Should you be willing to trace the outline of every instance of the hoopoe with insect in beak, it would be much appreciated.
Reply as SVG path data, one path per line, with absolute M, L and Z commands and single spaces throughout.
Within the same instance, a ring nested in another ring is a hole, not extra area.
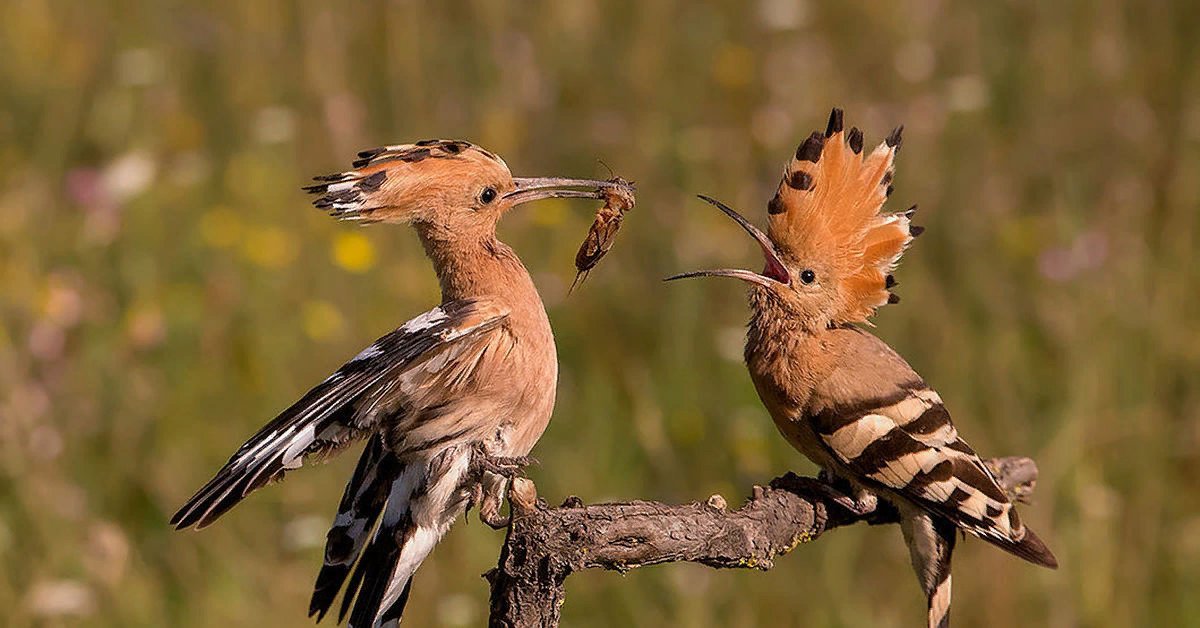
M 844 132 L 842 111 L 834 108 L 825 133 L 815 132 L 797 148 L 768 207 L 768 231 L 764 234 L 734 210 L 710 198 L 700 197 L 722 210 L 757 241 L 766 260 L 763 272 L 725 269 L 686 273 L 668 279 L 705 276 L 733 277 L 749 283 L 751 315 L 744 356 L 757 392 L 786 440 L 830 475 L 849 483 L 855 498 L 840 494 L 839 503 L 865 515 L 882 499 L 896 506 L 913 565 L 928 602 L 928 626 L 948 627 L 951 583 L 950 563 L 956 532 L 960 529 L 1033 563 L 1052 568 L 1058 566 L 1054 555 L 1022 520 L 988 468 L 959 435 L 939 395 L 888 345 L 861 327 L 879 306 L 897 302 L 892 272 L 909 243 L 923 230 L 910 223 L 915 207 L 903 213 L 879 213 L 892 189 L 893 161 L 901 142 L 901 126 L 868 155 L 863 155 L 863 133 L 856 128 Z
M 514 178 L 501 157 L 465 141 L 429 140 L 361 152 L 351 171 L 316 178 L 320 183 L 305 189 L 319 196 L 313 203 L 341 220 L 413 225 L 440 281 L 442 303 L 374 342 L 251 437 L 170 520 L 179 529 L 208 526 L 254 490 L 276 480 L 311 456 L 326 456 L 359 439 L 367 441 L 327 537 L 323 566 L 318 576 L 308 613 L 322 619 L 345 584 L 338 623 L 349 613 L 351 627 L 397 625 L 409 595 L 413 574 L 456 518 L 475 503 L 490 526 L 504 525 L 498 513 L 507 483 L 547 427 L 555 400 L 558 367 L 554 340 L 544 306 L 528 272 L 513 250 L 496 238 L 496 221 L 518 204 L 554 197 L 602 199 L 616 183 L 564 178 Z M 620 192 L 633 194 L 626 183 Z

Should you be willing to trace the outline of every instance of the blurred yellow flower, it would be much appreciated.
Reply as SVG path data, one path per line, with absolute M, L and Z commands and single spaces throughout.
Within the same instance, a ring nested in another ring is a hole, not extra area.
M 265 227 L 250 231 L 242 241 L 242 252 L 245 257 L 255 264 L 269 268 L 280 268 L 285 266 L 295 259 L 297 252 L 293 237 L 288 233 L 276 227 Z
M 333 259 L 338 266 L 350 272 L 361 273 L 366 272 L 374 266 L 377 258 L 375 248 L 369 239 L 361 233 L 351 232 L 345 232 L 337 235 L 333 243 L 332 252 Z
M 155 303 L 143 303 L 127 310 L 124 317 L 124 323 L 127 336 L 134 347 L 141 349 L 147 349 L 161 344 L 166 337 L 167 327 L 161 308 Z
M 205 139 L 205 128 L 200 120 L 186 112 L 178 111 L 172 116 L 163 119 L 165 140 L 175 149 L 197 149 L 202 147 Z
M 57 274 L 51 276 L 47 282 L 42 299 L 41 309 L 43 315 L 61 327 L 68 328 L 74 326 L 81 317 L 83 309 L 83 298 L 78 290 L 68 278 Z
M 732 44 L 724 46 L 718 50 L 713 61 L 711 69 L 714 78 L 718 84 L 727 89 L 743 87 L 751 83 L 754 77 L 754 57 L 751 51 L 744 47 Z
M 340 334 L 344 327 L 344 320 L 340 312 L 329 302 L 321 300 L 313 300 L 305 303 L 302 308 L 302 316 L 304 329 L 308 336 L 315 340 L 327 340 Z
M 240 239 L 242 231 L 242 224 L 239 216 L 234 212 L 225 208 L 214 208 L 204 214 L 201 218 L 199 226 L 200 234 L 205 243 L 215 248 L 227 248 L 236 244 Z

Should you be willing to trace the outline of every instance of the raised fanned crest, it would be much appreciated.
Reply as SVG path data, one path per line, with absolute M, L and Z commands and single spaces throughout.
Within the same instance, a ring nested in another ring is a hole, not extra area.
M 836 323 L 865 322 L 881 305 L 898 302 L 899 298 L 888 290 L 896 284 L 891 274 L 907 246 L 923 229 L 909 223 L 916 206 L 902 213 L 882 214 L 881 209 L 892 190 L 893 160 L 900 146 L 902 127 L 898 127 L 869 154 L 863 156 L 863 133 L 856 127 L 844 132 L 842 109 L 833 109 L 825 133 L 815 132 L 801 144 L 786 167 L 776 194 L 768 205 L 769 235 L 781 256 L 790 263 L 822 262 L 830 267 L 832 280 L 836 283 L 836 300 L 832 321 Z

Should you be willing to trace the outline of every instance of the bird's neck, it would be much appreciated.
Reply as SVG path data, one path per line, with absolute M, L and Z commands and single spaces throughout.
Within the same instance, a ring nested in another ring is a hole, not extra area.
M 526 268 L 511 248 L 496 238 L 494 233 L 471 234 L 448 238 L 441 234 L 422 229 L 417 229 L 427 255 L 432 262 L 440 284 L 443 302 L 460 299 L 486 297 L 511 300 L 517 303 L 528 301 L 541 310 L 540 298 Z
M 744 358 L 761 395 L 773 397 L 779 404 L 794 407 L 803 407 L 815 386 L 826 377 L 833 366 L 833 357 L 828 349 L 829 332 L 826 328 L 811 330 L 783 305 L 765 295 L 752 293 L 750 301 L 752 314 L 748 329 Z

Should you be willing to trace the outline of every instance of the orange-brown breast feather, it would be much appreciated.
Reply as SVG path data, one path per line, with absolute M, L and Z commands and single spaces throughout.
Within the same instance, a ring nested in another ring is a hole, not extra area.
M 839 297 L 832 320 L 836 322 L 864 322 L 880 306 L 898 300 L 888 290 L 892 284 L 889 276 L 905 249 L 919 230 L 910 224 L 912 211 L 882 215 L 881 210 L 892 188 L 894 157 L 899 148 L 902 127 L 898 127 L 891 135 L 868 155 L 863 156 L 863 134 L 856 128 L 844 131 L 842 110 L 834 109 L 825 133 L 815 132 L 801 144 L 787 165 L 775 196 L 769 204 L 769 235 L 782 254 L 796 262 L 822 262 L 832 269 Z

